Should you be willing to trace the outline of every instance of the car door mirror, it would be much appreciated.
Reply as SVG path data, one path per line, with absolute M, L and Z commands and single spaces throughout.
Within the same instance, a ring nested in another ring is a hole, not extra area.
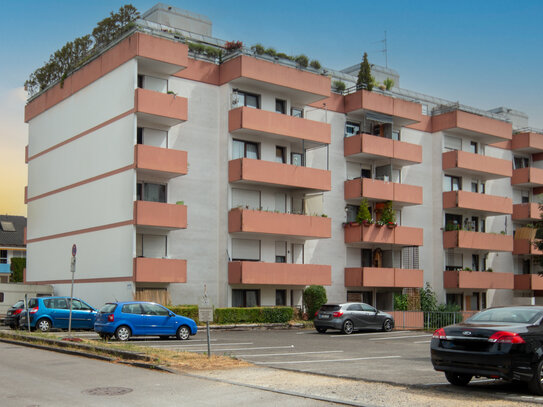
M 176 315 L 172 312 L 169 312 L 169 317 L 173 317 Z

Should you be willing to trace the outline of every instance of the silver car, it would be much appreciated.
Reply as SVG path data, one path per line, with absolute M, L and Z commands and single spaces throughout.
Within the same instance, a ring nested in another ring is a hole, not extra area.
M 394 319 L 390 314 L 380 311 L 373 307 L 365 303 L 357 303 L 352 302 L 340 304 L 325 304 L 315 313 L 314 326 L 319 333 L 324 333 L 329 329 L 335 329 L 340 330 L 346 334 L 351 334 L 354 330 L 361 329 L 377 329 L 385 331 L 391 331 L 394 326 Z

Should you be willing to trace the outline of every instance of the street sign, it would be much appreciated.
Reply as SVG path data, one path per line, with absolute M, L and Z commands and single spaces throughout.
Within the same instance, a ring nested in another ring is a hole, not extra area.
M 72 249 L 72 256 L 75 257 L 77 252 L 77 249 L 76 244 L 73 244 Z
M 198 309 L 199 311 L 199 318 L 200 322 L 213 322 L 213 307 L 207 295 L 205 295 L 201 298 Z

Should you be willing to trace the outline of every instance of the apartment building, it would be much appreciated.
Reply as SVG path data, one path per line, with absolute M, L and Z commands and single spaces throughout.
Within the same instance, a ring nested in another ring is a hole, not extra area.
M 24 242 L 24 232 L 26 225 L 26 218 L 22 216 L 0 215 L 0 283 L 6 283 L 10 282 L 12 274 L 11 267 L 11 260 L 14 258 L 22 258 L 26 257 L 26 248 Z
M 247 48 L 224 51 L 225 42 L 212 37 L 208 18 L 158 4 L 142 16 L 134 29 L 59 83 L 30 98 L 24 116 L 29 125 L 27 205 L 28 212 L 26 281 L 53 285 L 57 294 L 69 293 L 71 246 L 77 244 L 76 293 L 97 306 L 106 301 L 138 298 L 178 304 L 198 303 L 205 287 L 215 306 L 301 305 L 303 288 L 314 283 L 326 286 L 329 301 L 361 300 L 390 311 L 395 293 L 414 293 L 428 282 L 443 302 L 459 304 L 464 309 L 479 309 L 491 305 L 538 302 L 539 284 L 534 250 L 535 229 L 528 226 L 539 217 L 538 194 L 543 192 L 543 132 L 528 128 L 527 116 L 505 108 L 483 111 L 396 87 L 389 91 L 357 89 L 354 69 L 339 71 L 300 67 L 292 61 L 253 52 Z M 188 50 L 192 41 L 220 48 L 225 54 L 219 59 Z M 368 201 L 374 222 L 366 225 L 355 222 L 361 199 Z M 379 221 L 387 205 L 393 206 L 395 223 L 382 226 Z M 331 91 L 332 80 L 344 80 L 347 91 Z M 382 68 L 380 75 L 394 78 L 399 86 L 399 74 Z

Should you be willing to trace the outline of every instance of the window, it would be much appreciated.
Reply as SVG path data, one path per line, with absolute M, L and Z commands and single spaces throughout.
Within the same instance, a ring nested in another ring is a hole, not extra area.
M 50 298 L 52 299 L 48 299 L 44 300 L 44 304 L 47 308 L 52 309 L 69 309 L 69 307 L 65 298 Z
M 143 128 L 141 127 L 137 127 L 137 144 L 143 144 Z
M 7 264 L 7 250 L 0 250 L 0 264 Z
M 513 169 L 517 169 L 530 167 L 529 166 L 529 159 L 525 157 L 514 156 L 513 161 Z
M 284 100 L 276 99 L 275 102 L 275 110 L 277 113 L 286 114 L 286 101 Z
M 166 185 L 150 183 L 146 183 L 142 182 L 137 184 L 137 200 L 147 201 L 154 202 L 159 202 L 166 203 Z
M 429 108 L 427 104 L 422 104 L 422 115 L 426 115 L 426 117 L 429 113 Z
M 347 205 L 346 210 L 346 222 L 356 222 L 356 219 L 359 207 L 354 205 Z M 370 211 L 371 213 L 371 208 Z
M 0 224 L 1 227 L 4 232 L 16 232 L 13 222 L 9 221 L 1 221 Z
M 251 307 L 260 306 L 260 290 L 252 290 L 232 289 L 232 307 Z
M 364 178 L 372 178 L 372 173 L 371 169 L 361 168 L 361 177 Z
M 347 307 L 347 311 L 363 311 L 361 304 L 351 304 Z
M 286 263 L 286 256 L 287 252 L 286 248 L 287 246 L 287 242 L 285 241 L 276 241 L 275 244 L 275 262 L 278 263 Z
M 449 305 L 456 305 L 460 307 L 460 309 L 463 309 L 463 294 L 459 293 L 460 294 L 446 294 L 446 304 Z
M 348 291 L 347 294 L 347 302 L 362 302 L 371 304 L 373 301 L 373 297 L 372 292 L 366 292 Z
M 364 267 L 372 267 L 373 254 L 371 249 L 361 249 L 361 266 Z
M 462 178 L 453 176 L 445 175 L 443 179 L 443 192 L 452 191 L 456 191 L 461 190 L 461 179 Z
M 142 75 L 138 75 L 137 78 L 137 87 L 139 88 L 143 88 L 144 86 L 144 76 Z
M 169 314 L 168 310 L 158 305 L 154 304 L 142 303 L 141 306 L 142 306 L 143 314 L 147 315 L 168 316 Z
M 304 165 L 303 158 L 303 154 L 299 153 L 291 153 L 291 164 L 297 166 L 302 166 Z
M 477 193 L 478 191 L 478 183 L 476 182 L 471 182 L 471 192 Z
M 276 290 L 276 294 L 275 297 L 276 297 L 275 301 L 275 305 L 278 306 L 286 306 L 286 290 L 284 289 L 278 289 L 280 290 Z
M 3 303 L 4 301 L 4 293 L 2 292 L 0 292 L 0 303 Z
M 353 136 L 360 133 L 360 123 L 353 122 L 347 121 L 345 127 L 345 137 L 348 137 Z
M 522 191 L 521 199 L 521 203 L 528 203 L 530 202 L 529 193 L 528 191 Z
M 285 155 L 285 147 L 277 146 L 276 145 L 276 149 L 275 162 L 281 163 L 285 163 L 286 162 Z
M 238 90 L 234 90 L 234 107 L 246 106 L 260 109 L 260 97 L 259 95 L 241 91 Z
M 140 304 L 124 304 L 122 308 L 122 313 L 131 314 L 142 314 L 143 312 Z
M 530 274 L 531 272 L 531 263 L 530 259 L 523 259 L 522 262 L 521 266 L 522 270 L 522 274 Z
M 450 214 L 445 214 L 445 231 L 448 231 L 459 230 L 462 225 L 462 215 Z
M 470 141 L 470 150 L 469 150 L 471 153 L 478 154 L 478 145 L 477 143 L 472 141 L 471 143 Z
M 462 141 L 460 138 L 449 136 L 445 135 L 447 136 L 444 136 L 444 150 L 447 151 L 461 150 L 462 148 Z
M 260 240 L 239 239 L 233 238 L 232 241 L 232 261 L 260 261 L 261 253 Z
M 472 270 L 477 271 L 479 271 L 479 255 L 477 254 L 473 254 L 472 257 Z
M 257 143 L 250 142 L 239 140 L 234 139 L 232 146 L 232 159 L 246 158 L 255 159 L 259 159 L 259 147 Z
M 294 117 L 303 118 L 303 109 L 301 108 L 292 107 L 291 110 L 291 115 Z

